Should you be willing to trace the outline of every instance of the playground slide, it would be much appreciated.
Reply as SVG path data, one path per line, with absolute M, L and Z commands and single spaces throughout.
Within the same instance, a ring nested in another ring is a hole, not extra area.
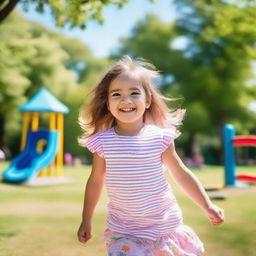
M 53 160 L 58 150 L 58 135 L 59 137 L 58 131 L 40 130 L 38 131 L 29 131 L 27 135 L 27 142 L 25 148 L 17 157 L 12 160 L 10 165 L 3 173 L 3 180 L 8 182 L 17 183 L 21 183 L 33 177 L 42 169 L 48 166 Z M 42 144 L 45 144 L 45 147 L 43 148 Z M 40 143 L 42 148 L 40 151 Z

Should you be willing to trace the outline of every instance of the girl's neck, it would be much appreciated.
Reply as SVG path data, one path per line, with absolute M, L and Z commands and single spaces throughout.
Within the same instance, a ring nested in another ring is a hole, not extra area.
M 142 122 L 143 123 L 133 124 L 117 123 L 115 127 L 114 126 L 115 132 L 119 135 L 130 136 L 134 136 L 138 135 L 143 128 L 145 124 Z

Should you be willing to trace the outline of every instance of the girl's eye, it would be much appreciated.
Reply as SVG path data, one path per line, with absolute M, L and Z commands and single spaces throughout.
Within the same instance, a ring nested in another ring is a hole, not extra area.
M 121 95 L 118 93 L 114 93 L 113 92 L 112 96 L 116 97 Z
M 138 92 L 132 92 L 131 95 L 140 95 L 140 93 Z

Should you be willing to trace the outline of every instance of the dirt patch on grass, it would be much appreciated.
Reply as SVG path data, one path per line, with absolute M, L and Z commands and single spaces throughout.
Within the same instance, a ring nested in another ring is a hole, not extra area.
M 239 196 L 244 195 L 251 195 L 256 194 L 256 187 L 255 185 L 251 186 L 246 186 L 246 185 L 243 187 L 226 187 L 222 189 L 215 189 L 217 190 L 212 189 L 206 192 L 210 196 L 210 198 L 215 198 L 221 200 L 225 199 L 229 197 Z
M 224 188 L 223 191 L 225 193 L 229 196 L 237 196 L 249 194 L 256 194 L 256 185 L 251 185 L 253 186 L 243 187 L 242 188 L 230 187 Z

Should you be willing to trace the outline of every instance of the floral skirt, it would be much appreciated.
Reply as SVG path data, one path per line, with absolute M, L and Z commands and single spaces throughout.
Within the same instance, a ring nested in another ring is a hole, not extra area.
M 107 229 L 104 234 L 104 237 L 108 252 L 108 256 L 196 256 L 200 255 L 204 252 L 204 248 L 202 243 L 198 237 L 193 230 L 189 227 L 185 225 L 180 225 L 179 227 L 169 234 L 158 238 L 155 240 L 151 240 L 142 238 L 138 238 L 130 235 L 122 234 L 112 231 Z

